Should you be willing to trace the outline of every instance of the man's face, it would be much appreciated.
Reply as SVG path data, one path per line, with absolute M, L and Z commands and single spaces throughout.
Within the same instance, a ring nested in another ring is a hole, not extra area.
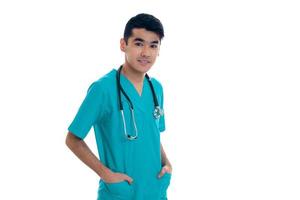
M 132 34 L 128 39 L 127 45 L 124 39 L 121 39 L 121 49 L 125 54 L 125 64 L 132 69 L 141 73 L 146 73 L 152 66 L 155 62 L 156 59 L 159 54 L 160 41 L 159 36 L 155 33 L 142 28 L 136 28 L 132 30 Z

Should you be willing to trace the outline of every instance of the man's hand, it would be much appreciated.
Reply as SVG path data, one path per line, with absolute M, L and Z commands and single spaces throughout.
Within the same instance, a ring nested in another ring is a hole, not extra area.
M 110 169 L 102 178 L 104 182 L 109 183 L 116 183 L 124 181 L 126 181 L 130 184 L 132 184 L 133 180 L 132 178 L 125 174 L 121 173 L 118 173 L 112 172 Z
M 166 173 L 167 173 L 171 174 L 172 172 L 172 166 L 169 164 L 167 164 L 163 166 L 158 176 L 158 178 L 160 178 Z
M 97 173 L 99 177 L 101 177 L 105 182 L 109 183 L 113 183 L 117 182 L 126 181 L 130 184 L 132 183 L 133 179 L 125 174 L 119 173 L 115 173 L 113 172 L 102 163 L 93 153 L 89 148 L 85 142 L 70 132 L 69 132 L 66 138 L 66 144 L 76 156 Z
M 171 174 L 172 172 L 172 166 L 170 162 L 167 157 L 163 147 L 161 143 L 160 147 L 161 145 L 161 156 L 162 160 L 161 161 L 161 165 L 163 166 L 159 174 L 158 173 L 158 178 L 160 178 L 166 173 L 167 173 Z

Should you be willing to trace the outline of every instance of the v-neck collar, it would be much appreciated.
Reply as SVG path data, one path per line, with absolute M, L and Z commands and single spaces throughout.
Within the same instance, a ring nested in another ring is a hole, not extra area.
M 121 72 L 121 85 L 123 81 L 125 85 L 126 84 L 130 89 L 131 91 L 132 89 L 132 93 L 136 93 L 134 94 L 140 98 L 144 97 L 143 96 L 144 91 L 145 87 L 146 77 L 144 77 L 143 81 L 143 85 L 141 93 L 141 96 L 139 93 L 132 82 L 123 74 Z M 125 92 L 126 91 L 127 87 L 126 88 L 126 90 L 124 87 Z
M 121 85 L 126 93 L 129 97 L 132 102 L 134 107 L 138 107 L 140 110 L 145 111 L 146 109 L 143 103 L 145 103 L 147 96 L 146 98 L 149 88 L 150 90 L 150 86 L 148 86 L 148 82 L 146 79 L 146 77 L 144 77 L 142 91 L 141 96 L 136 89 L 133 84 L 126 76 L 121 73 L 120 79 Z M 116 71 L 115 69 L 115 73 L 118 73 L 117 69 Z M 127 99 L 125 98 L 121 97 L 123 98 L 121 99 Z

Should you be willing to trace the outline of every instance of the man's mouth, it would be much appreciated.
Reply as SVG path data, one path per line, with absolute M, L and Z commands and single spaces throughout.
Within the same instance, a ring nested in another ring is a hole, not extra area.
M 139 62 L 142 64 L 147 64 L 151 62 L 148 60 L 138 59 L 138 63 Z

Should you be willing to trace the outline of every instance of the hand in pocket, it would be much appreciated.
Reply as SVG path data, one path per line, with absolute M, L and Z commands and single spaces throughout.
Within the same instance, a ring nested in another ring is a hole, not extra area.
M 132 184 L 133 180 L 132 178 L 125 174 L 121 173 L 116 173 L 109 170 L 109 172 L 105 174 L 102 178 L 104 182 L 109 183 L 116 183 L 124 181 L 126 181 L 130 184 Z
M 172 172 L 172 167 L 169 165 L 164 165 L 161 170 L 159 174 L 158 173 L 158 178 L 159 178 L 163 177 L 165 173 L 171 174 Z

